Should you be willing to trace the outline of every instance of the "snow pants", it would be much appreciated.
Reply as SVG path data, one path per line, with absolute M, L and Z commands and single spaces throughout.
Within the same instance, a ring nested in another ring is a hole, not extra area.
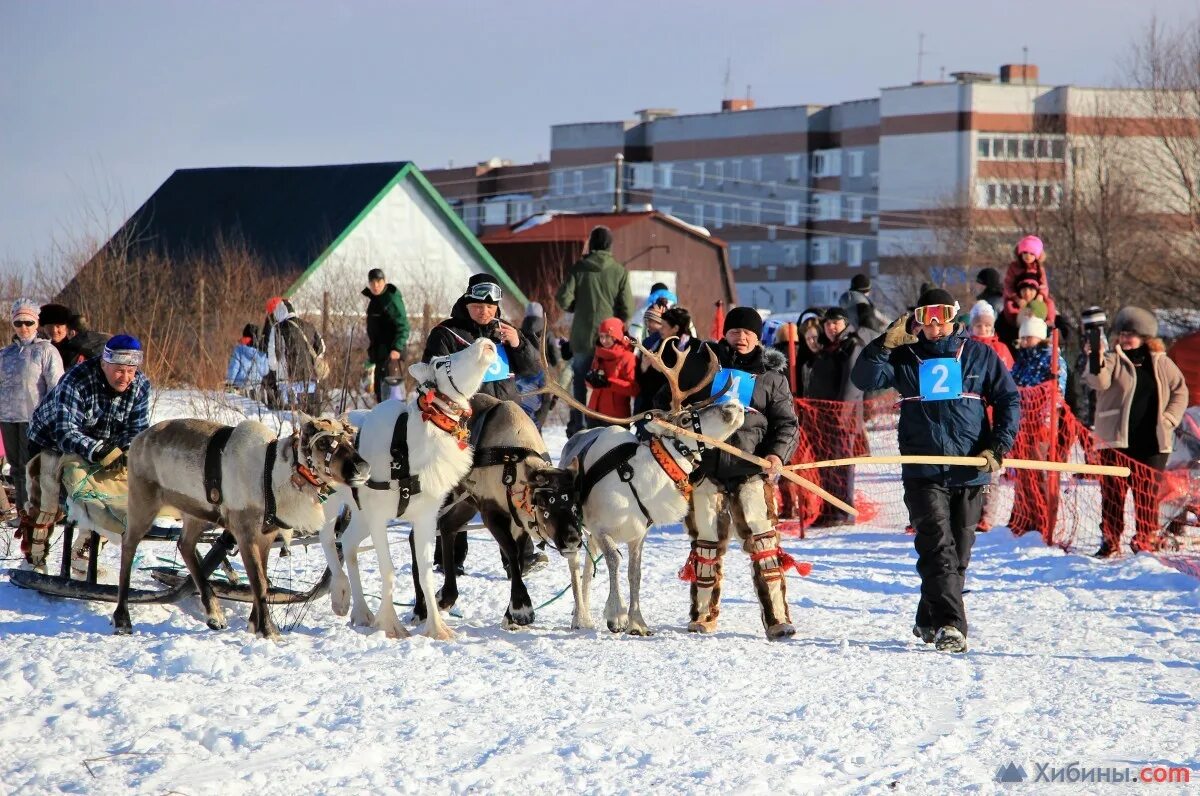
M 904 498 L 915 533 L 914 542 L 918 557 L 916 568 L 921 578 L 921 591 L 915 622 L 918 626 L 939 629 L 946 626 L 954 626 L 966 636 L 968 629 L 962 590 L 978 523 L 981 517 L 984 495 L 984 486 L 947 487 L 931 481 L 906 479 L 904 483 Z

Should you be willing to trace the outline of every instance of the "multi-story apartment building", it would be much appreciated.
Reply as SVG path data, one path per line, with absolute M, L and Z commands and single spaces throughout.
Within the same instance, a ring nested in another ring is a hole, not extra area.
M 423 173 L 442 194 L 472 232 L 478 235 L 486 230 L 517 223 L 545 209 L 544 199 L 548 183 L 548 163 L 542 162 L 514 165 L 511 161 L 493 158 L 472 166 L 432 169 Z
M 910 289 L 899 272 L 916 264 L 937 282 L 969 281 L 979 263 L 949 262 L 935 228 L 949 210 L 970 208 L 973 219 L 1001 229 L 1020 226 L 1014 208 L 1055 205 L 1100 130 L 1128 139 L 1151 136 L 1143 104 L 1129 98 L 1137 92 L 1040 85 L 1036 65 L 1004 65 L 997 75 L 969 72 L 953 73 L 951 79 L 882 89 L 879 97 L 824 106 L 808 105 L 756 108 L 751 100 L 724 100 L 720 113 L 678 114 L 672 109 L 645 109 L 629 120 L 553 125 L 549 162 L 505 169 L 525 169 L 521 188 L 498 181 L 489 168 L 480 173 L 495 186 L 473 185 L 447 195 L 463 203 L 461 213 L 477 231 L 489 222 L 512 223 L 527 211 L 608 212 L 616 205 L 641 210 L 648 206 L 713 232 L 728 242 L 741 302 L 779 312 L 835 302 L 854 274 L 865 273 L 882 286 L 879 294 Z M 434 185 L 471 185 L 466 175 L 429 171 Z M 1181 126 L 1195 134 L 1195 121 Z

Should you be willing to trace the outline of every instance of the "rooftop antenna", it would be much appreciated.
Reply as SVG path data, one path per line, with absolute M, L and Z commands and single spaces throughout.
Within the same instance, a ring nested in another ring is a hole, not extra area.
M 751 84 L 747 84 L 745 98 L 750 100 L 751 96 Z
M 1029 84 L 1028 73 L 1028 45 L 1022 45 L 1023 61 L 1022 82 Z
M 944 65 L 939 68 L 939 82 L 945 82 L 946 68 Z
M 723 99 L 727 99 L 731 98 L 731 56 L 727 57 L 727 61 L 724 79 L 723 95 Z
M 925 34 L 921 31 L 918 35 L 917 68 L 917 80 L 919 83 L 922 79 L 923 65 L 923 57 L 927 54 L 924 48 L 924 42 Z

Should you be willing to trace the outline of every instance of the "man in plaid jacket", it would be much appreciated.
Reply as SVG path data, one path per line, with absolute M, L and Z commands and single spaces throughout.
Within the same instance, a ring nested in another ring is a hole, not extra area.
M 26 559 L 34 568 L 44 567 L 50 529 L 58 518 L 62 485 L 69 497 L 77 494 L 87 483 L 106 496 L 102 501 L 108 512 L 123 510 L 128 490 L 124 456 L 135 436 L 149 426 L 149 380 L 139 370 L 143 362 L 143 350 L 137 338 L 120 334 L 108 340 L 100 356 L 86 360 L 70 370 L 36 407 L 29 426 L 29 451 L 27 512 L 36 516 Z M 90 534 L 81 534 L 72 549 L 71 573 L 80 578 L 86 575 Z
M 76 455 L 92 463 L 107 467 L 117 461 L 128 448 L 135 436 L 148 427 L 150 387 L 147 377 L 139 371 L 144 356 L 138 339 L 128 335 L 119 335 L 109 340 L 100 356 L 86 361 L 67 373 L 36 408 L 29 426 L 30 457 L 43 450 Z

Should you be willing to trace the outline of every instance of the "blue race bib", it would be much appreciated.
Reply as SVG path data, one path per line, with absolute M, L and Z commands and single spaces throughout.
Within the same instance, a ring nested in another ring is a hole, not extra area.
M 484 383 L 489 383 L 507 379 L 511 376 L 511 371 L 507 352 L 503 343 L 496 346 L 498 355 L 485 373 L 483 380 Z
M 926 401 L 947 400 L 961 398 L 963 390 L 963 381 L 961 363 L 957 358 L 938 358 L 921 361 L 919 367 L 919 386 L 921 399 Z
M 737 369 L 725 368 L 718 371 L 713 381 L 711 395 L 715 395 L 723 389 L 728 382 L 730 388 L 715 402 L 719 404 L 728 402 L 735 398 L 746 408 L 750 407 L 756 379 L 755 375 Z

